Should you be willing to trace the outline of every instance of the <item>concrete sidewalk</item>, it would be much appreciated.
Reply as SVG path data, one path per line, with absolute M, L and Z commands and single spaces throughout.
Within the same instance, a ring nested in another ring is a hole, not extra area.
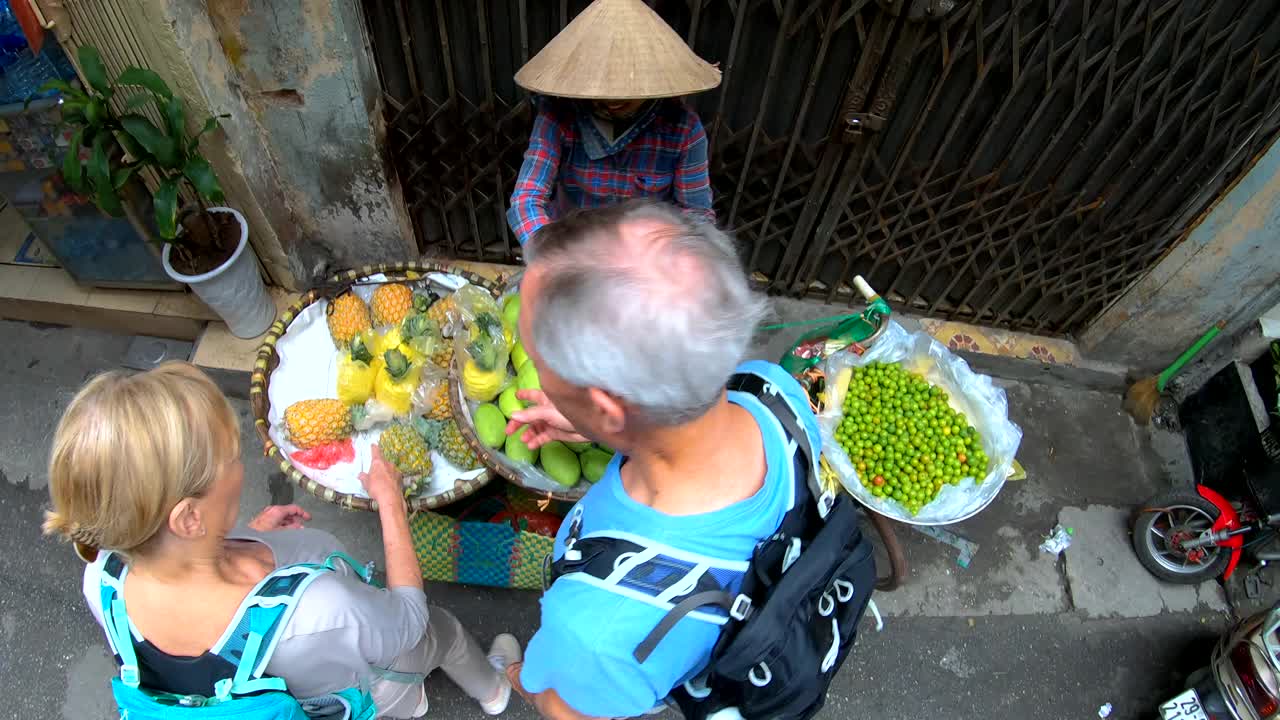
M 913 718 L 1093 718 L 1104 701 L 1115 704 L 1114 718 L 1149 717 L 1158 701 L 1171 694 L 1227 621 L 1213 587 L 1193 592 L 1193 600 L 1163 598 L 1164 587 L 1147 583 L 1115 587 L 1104 610 L 1083 601 L 1079 590 L 1141 573 L 1116 518 L 1157 491 L 1188 480 L 1178 443 L 1136 427 L 1120 409 L 1119 396 L 1067 386 L 1006 380 L 1011 414 L 1025 432 L 1020 457 L 1028 479 L 1008 484 L 993 504 L 977 517 L 947 529 L 979 545 L 967 569 L 956 565 L 956 549 L 904 527 L 899 531 L 913 569 L 909 582 L 898 592 L 876 595 L 887 625 L 878 635 L 868 619 L 853 655 L 836 679 L 824 717 Z M 80 592 L 80 563 L 68 548 L 42 538 L 39 529 L 47 494 L 44 470 L 48 441 L 62 407 L 85 378 L 121 363 L 129 339 L 85 330 L 50 329 L 0 321 L 0 330 L 10 350 L 0 361 L 0 544 L 0 679 L 14 718 L 113 719 L 107 679 L 113 671 L 100 631 L 84 607 Z M 327 505 L 285 483 L 261 456 L 246 402 L 236 400 L 244 434 L 246 485 L 241 516 L 249 517 L 267 503 L 297 501 L 315 515 L 311 525 L 335 533 L 356 557 L 380 558 L 376 517 Z M 484 643 L 501 630 L 527 640 L 538 624 L 535 593 L 435 584 L 427 590 L 433 601 L 452 609 Z M 433 718 L 481 717 L 479 710 L 442 676 L 428 681 Z M 1041 554 L 1036 547 L 1066 508 L 1076 508 L 1077 541 L 1065 559 Z M 509 717 L 534 718 L 530 708 L 515 702 Z

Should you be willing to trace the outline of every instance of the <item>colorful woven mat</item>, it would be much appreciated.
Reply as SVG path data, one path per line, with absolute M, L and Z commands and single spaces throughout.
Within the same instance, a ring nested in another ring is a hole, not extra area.
M 411 518 L 411 532 L 424 579 L 429 581 L 452 582 L 498 587 L 541 590 L 543 561 L 551 553 L 554 542 L 552 538 L 537 534 L 514 530 L 509 524 L 461 521 L 431 512 L 419 512 Z

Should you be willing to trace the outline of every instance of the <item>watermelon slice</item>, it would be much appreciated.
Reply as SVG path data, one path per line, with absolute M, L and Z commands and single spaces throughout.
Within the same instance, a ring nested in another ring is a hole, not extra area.
M 355 459 L 355 452 L 352 439 L 348 438 L 308 449 L 296 451 L 291 455 L 291 459 L 294 463 L 318 470 L 325 470 L 339 463 L 350 462 Z

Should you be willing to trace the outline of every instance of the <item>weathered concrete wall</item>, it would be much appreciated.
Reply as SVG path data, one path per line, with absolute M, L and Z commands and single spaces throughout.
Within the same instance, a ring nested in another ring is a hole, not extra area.
M 1280 142 L 1267 151 L 1247 174 L 1218 203 L 1179 245 L 1175 246 L 1157 266 L 1080 336 L 1081 345 L 1092 357 L 1128 365 L 1143 372 L 1159 370 L 1170 363 L 1216 321 L 1225 320 L 1224 339 L 1241 334 L 1280 297 Z
M 230 202 L 245 211 L 264 261 L 275 280 L 293 286 L 306 285 L 330 271 L 366 263 L 408 259 L 416 251 L 399 195 L 392 192 L 378 142 L 382 122 L 377 79 L 356 0 L 304 0 L 290 4 L 265 0 L 132 0 L 138 9 L 139 35 L 147 35 L 149 61 L 192 105 L 192 115 L 204 111 L 232 116 L 221 121 L 221 131 L 205 143 L 205 150 L 227 189 Z

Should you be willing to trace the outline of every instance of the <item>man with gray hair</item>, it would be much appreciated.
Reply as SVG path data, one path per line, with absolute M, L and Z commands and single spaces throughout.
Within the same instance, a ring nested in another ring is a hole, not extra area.
M 687 608 L 641 661 L 636 650 L 681 599 L 710 585 L 728 590 L 734 574 L 743 575 L 757 543 L 773 534 L 795 501 L 796 442 L 770 410 L 752 393 L 725 389 L 731 378 L 751 376 L 794 408 L 812 448 L 820 448 L 816 420 L 798 383 L 774 363 L 742 361 L 766 302 L 751 290 L 730 236 L 667 206 L 642 201 L 578 212 L 543 227 L 525 249 L 528 266 L 522 284 L 521 339 L 541 378 L 542 390 L 519 393 L 530 406 L 514 415 L 510 428 L 535 448 L 553 440 L 597 441 L 618 450 L 603 477 L 569 513 L 553 551 L 557 569 L 583 559 L 579 540 L 602 536 L 640 541 L 645 551 L 620 555 L 608 569 L 561 572 L 542 599 L 541 626 L 528 645 L 525 661 L 506 668 L 515 685 L 548 717 L 632 717 L 660 706 L 669 693 L 705 668 L 727 617 Z

